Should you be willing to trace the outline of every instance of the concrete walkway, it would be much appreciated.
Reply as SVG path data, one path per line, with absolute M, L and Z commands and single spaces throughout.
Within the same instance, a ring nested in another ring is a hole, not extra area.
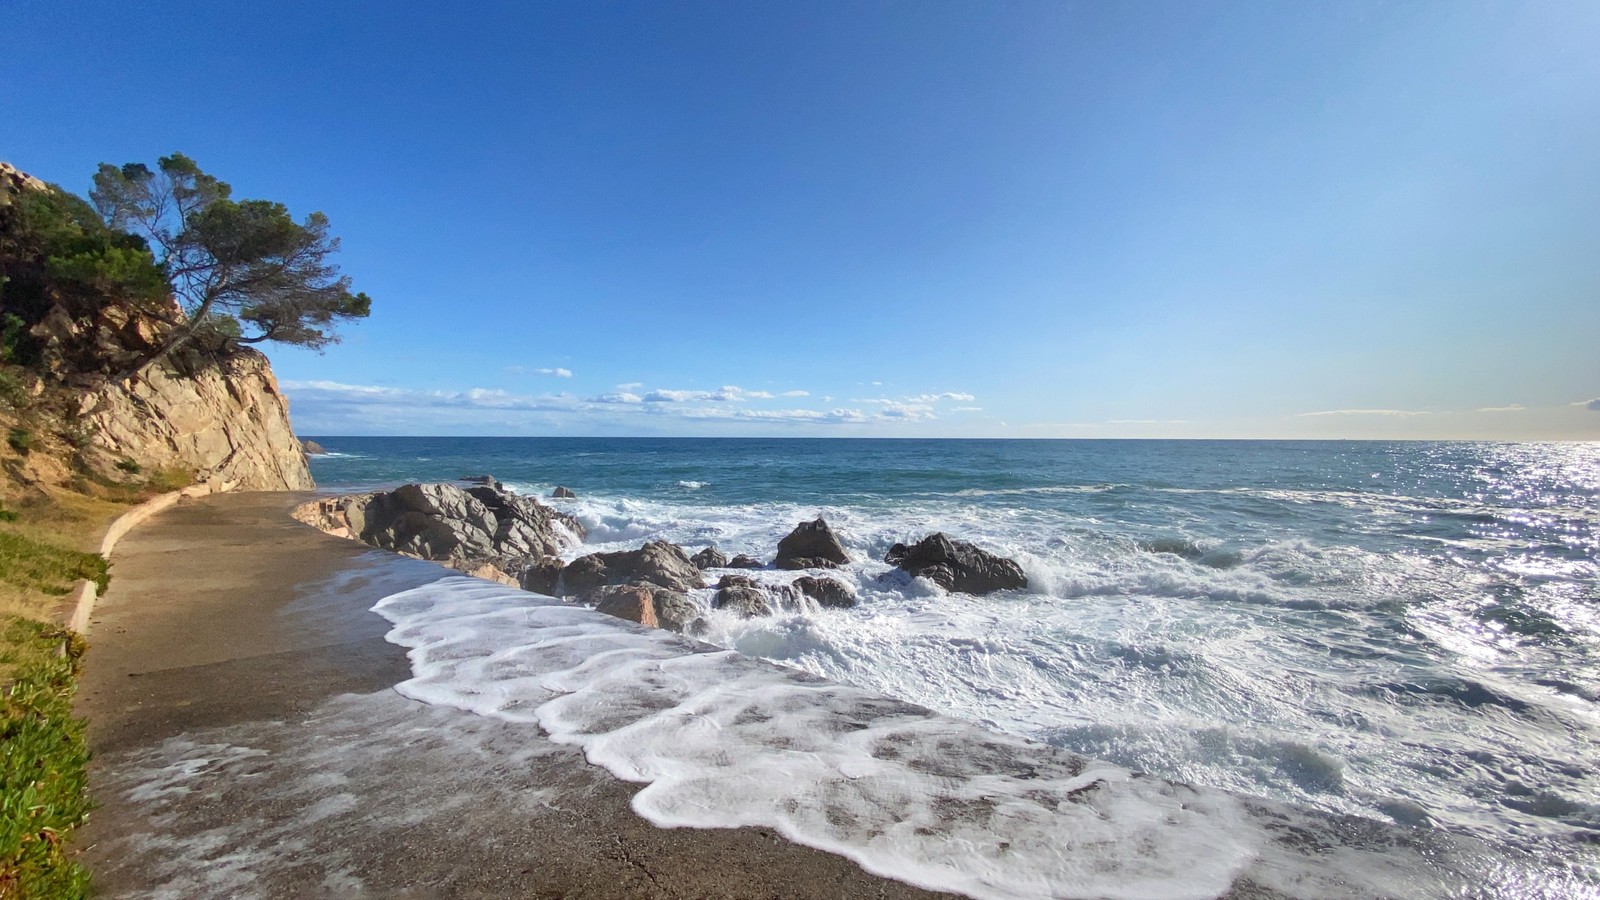
M 226 494 L 184 502 L 136 529 L 120 543 L 110 589 L 96 611 L 80 704 L 95 752 L 90 786 L 99 808 L 77 842 L 101 896 L 240 897 L 931 897 L 930 893 L 866 874 L 849 860 L 790 843 L 766 830 L 655 829 L 627 806 L 637 788 L 587 764 L 575 749 L 550 743 L 534 730 L 404 699 L 390 688 L 411 674 L 403 651 L 382 638 L 389 624 L 368 609 L 382 596 L 439 579 L 447 571 L 330 537 L 289 519 L 288 512 L 305 494 Z

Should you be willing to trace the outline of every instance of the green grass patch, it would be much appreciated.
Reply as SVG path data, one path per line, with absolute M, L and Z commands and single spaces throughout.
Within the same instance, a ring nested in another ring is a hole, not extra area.
M 105 591 L 110 579 L 107 561 L 99 555 L 66 548 L 10 530 L 0 530 L 0 581 L 17 590 L 59 596 L 69 593 L 79 579 L 93 580 L 101 592 Z
M 73 717 L 71 705 L 85 643 L 78 634 L 40 622 L 11 616 L 0 617 L 0 898 L 82 898 L 89 893 L 89 874 L 66 853 L 66 842 L 72 831 L 86 820 L 91 807 L 86 792 L 86 767 L 89 757 L 82 720 Z

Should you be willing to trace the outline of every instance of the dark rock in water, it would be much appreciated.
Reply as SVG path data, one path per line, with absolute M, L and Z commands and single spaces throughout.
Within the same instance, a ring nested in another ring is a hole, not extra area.
M 727 568 L 744 569 L 762 569 L 766 568 L 766 564 L 761 560 L 745 554 L 738 554 L 725 564 Z
M 549 596 L 555 596 L 558 591 L 563 564 L 559 559 L 545 559 L 532 564 L 524 568 L 519 577 L 519 584 L 522 589 Z
M 558 554 L 561 543 L 553 543 L 547 539 L 549 534 L 562 527 L 581 540 L 586 536 L 586 529 L 572 516 L 545 507 L 532 498 L 523 497 L 506 491 L 497 483 L 492 486 L 480 486 L 467 489 L 467 493 L 485 505 L 497 517 L 496 542 L 511 547 L 526 547 L 531 551 L 526 555 L 551 556 Z
M 1005 589 L 1026 588 L 1028 581 L 1016 561 L 989 553 L 969 543 L 951 540 L 942 533 L 934 533 L 913 546 L 896 543 L 885 557 L 885 561 L 915 576 L 926 577 L 947 590 L 977 595 Z
M 849 587 L 835 579 L 827 577 L 803 576 L 794 581 L 793 586 L 806 596 L 811 598 L 824 608 L 852 608 L 858 603 L 856 597 Z
M 302 451 L 307 455 L 326 455 L 328 451 L 321 445 L 314 441 L 308 440 L 301 440 Z
M 638 550 L 591 554 L 575 560 L 564 568 L 561 575 L 561 587 L 565 594 L 583 597 L 604 586 L 645 583 L 681 592 L 697 589 L 704 585 L 701 573 L 678 546 L 666 542 L 656 541 L 647 543 Z
M 821 517 L 811 522 L 802 522 L 779 543 L 775 565 L 780 569 L 832 568 L 849 563 L 849 558 L 837 537 L 825 521 Z
M 552 499 L 576 499 L 577 495 L 571 489 L 561 486 L 557 486 L 552 493 Z
M 718 589 L 713 601 L 713 608 L 731 610 L 745 618 L 773 615 L 774 610 L 768 599 L 767 593 L 758 584 L 748 577 L 731 575 L 722 577 L 718 584 Z
M 705 548 L 692 556 L 691 561 L 696 567 L 702 570 L 713 568 L 720 568 L 727 567 L 729 562 L 726 556 L 713 546 Z
M 481 475 L 473 475 L 461 476 L 456 480 L 464 483 L 489 486 L 495 486 L 501 483 L 491 475 L 485 473 Z
M 591 597 L 598 611 L 645 625 L 681 632 L 699 615 L 694 603 L 681 593 L 650 584 L 610 585 L 597 590 Z

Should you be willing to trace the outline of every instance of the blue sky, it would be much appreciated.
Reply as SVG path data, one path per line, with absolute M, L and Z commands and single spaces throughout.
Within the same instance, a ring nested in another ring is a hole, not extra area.
M 344 269 L 374 300 L 374 314 L 325 355 L 270 349 L 302 433 L 1600 438 L 1600 3 L 1480 3 L 312 3 L 20 3 L 8 4 L 0 159 L 83 193 L 97 162 L 147 160 L 180 149 L 246 195 L 330 215 Z

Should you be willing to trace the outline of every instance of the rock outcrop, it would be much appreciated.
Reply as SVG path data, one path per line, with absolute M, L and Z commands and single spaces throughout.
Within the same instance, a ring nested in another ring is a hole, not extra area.
M 856 605 L 857 599 L 853 591 L 843 583 L 833 578 L 812 576 L 807 575 L 797 579 L 792 585 L 804 595 L 812 599 L 820 606 L 827 608 L 850 608 Z
M 847 564 L 850 560 L 842 545 L 826 521 L 820 517 L 811 522 L 802 522 L 788 535 L 780 541 L 775 562 L 776 568 L 791 570 L 815 568 L 833 568 Z
M 585 531 L 575 519 L 545 507 L 533 500 L 485 484 L 466 489 L 450 484 L 408 484 L 387 492 L 374 492 L 312 501 L 295 510 L 298 519 L 333 534 L 420 558 L 444 562 L 476 575 L 472 568 L 488 563 L 506 577 L 493 579 L 518 585 L 523 579 L 511 576 L 556 556 L 562 549 L 581 541 Z
M 664 628 L 680 633 L 688 629 L 693 621 L 699 617 L 699 610 L 694 603 L 681 593 L 650 584 L 606 586 L 596 591 L 592 598 L 597 611 L 652 627 Z
M 561 571 L 559 589 L 563 595 L 586 599 L 602 587 L 645 583 L 679 592 L 684 592 L 704 587 L 701 573 L 678 546 L 663 541 L 645 543 L 639 550 L 592 554 L 576 559 Z
M 754 570 L 757 569 L 763 569 L 767 566 L 763 561 L 754 557 L 744 554 L 738 554 L 726 563 L 726 568 Z
M 157 363 L 129 381 L 107 383 L 84 397 L 79 417 L 90 427 L 91 441 L 104 452 L 135 463 L 144 470 L 179 469 L 194 471 L 197 480 L 222 480 L 246 490 L 305 490 L 315 487 L 300 443 L 291 430 L 287 402 L 264 355 L 246 348 L 193 372 L 180 374 L 170 366 Z
M 913 575 L 928 578 L 946 590 L 978 595 L 1000 590 L 1026 588 L 1028 581 L 1019 564 L 1010 559 L 989 553 L 969 543 L 950 539 L 942 533 L 935 533 L 909 547 L 899 543 L 892 546 L 884 560 Z
M 562 486 L 557 486 L 552 493 L 552 499 L 577 499 L 576 493 L 570 489 Z
M 713 546 L 703 549 L 692 556 L 691 561 L 696 567 L 702 570 L 713 568 L 724 568 L 728 566 L 729 561 L 727 557 Z
M 327 455 L 328 451 L 323 446 L 316 442 L 311 440 L 302 440 L 301 443 L 302 452 L 309 456 L 318 455 Z

